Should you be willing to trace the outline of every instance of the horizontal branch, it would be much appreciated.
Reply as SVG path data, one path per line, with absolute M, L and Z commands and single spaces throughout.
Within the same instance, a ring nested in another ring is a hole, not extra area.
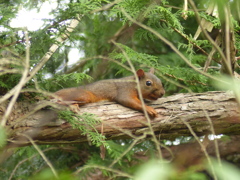
M 160 134 L 162 139 L 173 139 L 180 136 L 192 136 L 186 125 L 186 123 L 190 124 L 195 133 L 199 136 L 207 134 L 212 134 L 209 122 L 206 116 L 210 118 L 214 126 L 216 134 L 220 134 L 233 135 L 240 134 L 240 115 L 239 108 L 235 100 L 234 95 L 230 92 L 205 92 L 207 93 L 189 94 L 179 94 L 162 98 L 148 105 L 154 107 L 159 114 L 157 118 L 151 119 L 151 124 L 156 134 Z M 9 140 L 16 143 L 20 143 L 24 145 L 30 144 L 27 140 L 18 135 L 25 134 L 31 135 L 38 144 L 77 143 L 87 141 L 87 137 L 81 135 L 78 129 L 73 129 L 69 123 L 65 120 L 58 118 L 58 109 L 42 109 L 19 121 L 18 118 L 22 117 L 32 111 L 33 104 L 21 102 L 16 105 L 7 125 L 9 128 Z M 98 103 L 93 103 L 81 107 L 80 114 L 85 112 L 95 114 L 101 119 L 102 123 L 95 127 L 100 133 L 103 124 L 103 132 L 107 139 L 113 139 L 135 137 L 146 133 L 150 130 L 146 124 L 147 121 L 143 113 L 124 107 L 119 104 L 111 102 L 102 102 Z

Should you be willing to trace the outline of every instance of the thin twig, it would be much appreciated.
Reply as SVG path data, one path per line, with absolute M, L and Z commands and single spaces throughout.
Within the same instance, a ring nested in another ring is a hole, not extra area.
M 42 150 L 37 146 L 31 137 L 25 134 L 20 134 L 26 137 L 32 144 L 34 147 L 42 157 L 47 164 L 50 168 L 52 171 L 54 175 L 57 179 L 59 178 L 57 173 L 52 164 L 51 163 L 44 154 Z
M 188 0 L 192 7 L 195 13 L 197 21 L 203 33 L 207 39 L 214 47 L 219 53 L 222 58 L 224 63 L 226 67 L 226 69 L 229 73 L 229 75 L 230 75 L 232 71 L 230 66 L 227 62 L 227 61 L 226 57 L 221 49 L 214 41 L 207 32 L 205 28 L 203 26 L 201 22 L 201 20 L 198 12 L 194 2 L 192 0 Z
M 212 162 L 208 153 L 207 152 L 206 148 L 200 140 L 190 125 L 190 124 L 183 119 L 181 117 L 182 122 L 186 125 L 191 133 L 199 144 L 203 152 L 206 157 L 209 164 L 211 168 L 212 173 L 215 180 L 217 180 L 217 177 L 215 172 L 214 169 Z
M 5 112 L 1 121 L 1 125 L 3 128 L 6 124 L 8 118 L 12 111 L 14 105 L 18 97 L 23 86 L 25 85 L 26 81 L 29 71 L 30 52 L 30 44 L 28 35 L 27 31 L 25 31 L 26 45 L 26 55 L 24 63 L 24 69 L 22 75 L 22 76 L 19 82 L 15 87 L 13 93 L 15 94 L 12 94 L 13 96 Z
M 25 162 L 29 160 L 30 160 L 40 154 L 38 153 L 36 154 L 35 154 L 28 158 L 24 159 L 17 164 L 13 170 L 9 178 L 7 179 L 10 180 L 11 180 L 19 166 Z M 46 149 L 41 152 L 45 152 L 51 150 L 60 149 L 56 147 L 52 147 L 47 149 Z
M 113 161 L 109 167 L 111 168 L 114 164 L 116 164 L 119 160 L 123 158 L 123 156 L 125 156 L 128 152 L 132 150 L 132 148 L 136 145 L 134 144 L 138 144 L 136 143 L 142 139 L 146 138 L 146 133 L 143 134 L 143 135 L 139 137 L 134 139 L 134 140 L 131 144 L 118 158 Z
M 222 165 L 220 155 L 218 143 L 216 138 L 214 138 L 214 143 L 216 152 L 216 156 L 220 167 L 222 167 Z M 201 104 L 203 111 L 210 125 L 211 131 L 213 135 L 216 135 L 212 121 L 210 118 L 203 105 Z

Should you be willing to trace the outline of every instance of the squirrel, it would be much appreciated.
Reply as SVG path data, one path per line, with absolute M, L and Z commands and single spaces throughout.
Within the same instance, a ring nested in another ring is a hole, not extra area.
M 129 76 L 124 78 L 116 79 L 102 80 L 89 84 L 78 87 L 74 87 L 70 88 L 62 89 L 54 93 L 57 98 L 58 104 L 71 105 L 78 105 L 77 107 L 85 104 L 90 103 L 106 100 L 116 102 L 122 105 L 139 111 L 143 111 L 143 107 L 138 94 L 137 84 L 134 76 Z M 156 100 L 164 95 L 165 91 L 161 82 L 161 80 L 154 75 L 154 70 L 152 67 L 149 72 L 145 72 L 140 68 L 136 73 L 139 79 L 140 87 L 143 99 L 150 101 Z M 149 115 L 153 117 L 157 116 L 155 109 L 149 106 L 145 105 L 146 110 Z

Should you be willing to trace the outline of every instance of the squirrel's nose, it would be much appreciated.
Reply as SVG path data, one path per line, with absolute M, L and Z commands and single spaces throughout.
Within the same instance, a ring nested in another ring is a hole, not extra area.
M 159 95 L 159 99 L 160 98 L 165 94 L 165 90 L 162 90 Z
M 160 93 L 159 95 L 159 99 L 160 98 L 166 93 Z
M 165 94 L 165 90 L 163 88 L 160 93 L 160 97 L 161 97 Z

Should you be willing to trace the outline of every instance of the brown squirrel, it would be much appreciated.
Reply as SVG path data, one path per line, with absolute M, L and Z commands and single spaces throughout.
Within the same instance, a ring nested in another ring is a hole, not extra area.
M 97 102 L 103 100 L 113 101 L 118 103 L 122 105 L 136 110 L 143 111 L 143 107 L 138 95 L 137 84 L 133 75 L 128 77 L 117 79 L 101 80 L 90 84 L 78 87 L 68 88 L 57 91 L 55 94 L 58 98 L 58 103 L 61 104 L 69 105 L 73 104 L 82 105 L 89 103 Z M 151 100 L 156 100 L 164 95 L 165 91 L 160 80 L 154 74 L 154 70 L 152 67 L 149 72 L 145 72 L 140 68 L 136 73 L 139 79 L 140 87 L 143 99 L 153 101 Z M 145 105 L 146 110 L 148 114 L 154 117 L 158 115 L 154 108 Z

